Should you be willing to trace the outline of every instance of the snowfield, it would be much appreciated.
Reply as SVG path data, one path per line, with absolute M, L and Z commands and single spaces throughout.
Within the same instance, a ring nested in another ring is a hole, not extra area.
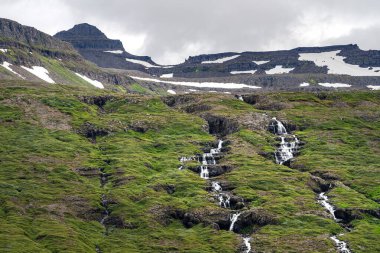
M 337 55 L 342 51 L 338 50 L 336 51 L 317 53 L 303 53 L 299 54 L 299 61 L 310 61 L 314 62 L 316 66 L 322 67 L 326 66 L 328 69 L 328 74 L 346 75 L 355 76 L 380 76 L 380 67 L 375 67 L 372 69 L 367 68 L 363 68 L 357 65 L 347 64 L 349 63 L 344 62 L 345 57 Z
M 366 87 L 372 90 L 380 90 L 380 85 L 369 85 Z
M 262 65 L 267 63 L 271 61 L 251 61 L 258 65 Z
M 325 87 L 340 88 L 351 87 L 351 85 L 350 84 L 338 83 L 317 83 L 321 86 Z
M 281 65 L 276 65 L 275 68 L 271 69 L 266 71 L 266 74 L 283 74 L 288 73 L 293 70 L 295 69 L 293 68 L 285 68 Z
M 164 74 L 159 77 L 161 78 L 173 78 L 174 73 L 173 75 L 173 73 L 168 73 L 170 74 Z
M 103 51 L 107 53 L 118 54 L 122 54 L 125 52 L 121 50 L 112 50 L 110 51 Z
M 303 87 L 307 87 L 311 84 L 305 82 L 303 83 L 302 83 L 298 86 Z
M 140 60 L 126 58 L 126 61 L 133 63 L 142 65 L 148 68 L 159 68 L 162 66 L 159 66 L 153 65 L 148 62 Z
M 48 70 L 43 67 L 39 66 L 32 66 L 32 68 L 24 67 L 26 66 L 22 66 L 20 67 L 26 70 L 32 74 L 45 81 L 49 83 L 55 83 L 55 81 L 49 77 L 49 73 Z
M 231 71 L 230 73 L 234 75 L 239 74 L 253 74 L 257 71 L 255 70 L 249 70 L 245 71 Z
M 239 83 L 227 83 L 207 82 L 192 82 L 168 81 L 151 78 L 135 77 L 137 76 L 129 76 L 132 78 L 136 80 L 146 81 L 150 82 L 161 83 L 165 83 L 175 85 L 188 86 L 202 88 L 210 88 L 231 89 L 239 89 L 246 88 L 259 89 L 262 87 L 248 85 Z
M 9 67 L 13 65 L 5 61 L 0 65 L 3 67 L 14 74 L 15 74 L 21 78 L 24 79 L 26 78 L 24 77 L 18 73 L 14 71 L 14 70 Z
M 0 49 L 0 52 L 7 53 L 8 49 Z
M 166 91 L 171 94 L 175 94 L 177 93 L 173 90 L 170 89 Z
M 94 80 L 91 79 L 85 76 L 78 73 L 75 73 L 76 75 L 89 83 L 94 86 L 101 89 L 104 89 L 104 87 L 102 83 L 98 81 Z
M 232 56 L 226 57 L 215 60 L 205 61 L 201 62 L 201 64 L 209 64 L 220 63 L 224 63 L 224 62 L 232 60 L 240 56 L 241 55 L 234 55 Z

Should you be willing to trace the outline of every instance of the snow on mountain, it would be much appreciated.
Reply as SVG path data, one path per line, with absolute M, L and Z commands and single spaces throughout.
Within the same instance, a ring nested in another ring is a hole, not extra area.
M 368 68 L 363 68 L 357 65 L 347 64 L 349 63 L 344 62 L 345 57 L 337 55 L 342 51 L 338 50 L 336 51 L 325 52 L 319 53 L 299 53 L 299 61 L 310 61 L 314 62 L 317 66 L 322 67 L 326 66 L 328 69 L 328 74 L 348 75 L 353 76 L 380 76 L 380 67 Z
M 366 87 L 372 90 L 380 90 L 380 85 L 369 85 Z
M 26 70 L 32 74 L 45 81 L 49 83 L 55 83 L 55 81 L 49 77 L 49 73 L 48 70 L 43 67 L 39 66 L 32 66 L 32 68 L 24 67 L 26 66 L 22 66 L 20 67 Z
M 78 73 L 75 73 L 76 75 L 89 83 L 94 86 L 101 89 L 104 89 L 104 87 L 102 83 L 96 80 L 93 80 L 85 76 Z
M 266 74 L 281 74 L 288 73 L 293 70 L 295 69 L 293 68 L 285 68 L 281 65 L 276 65 L 275 68 L 271 69 L 266 71 Z
M 173 78 L 174 73 L 173 75 L 173 73 L 168 73 L 170 74 L 164 74 L 159 77 L 161 78 Z
M 251 61 L 258 65 L 262 65 L 267 63 L 271 61 Z
M 234 75 L 239 74 L 253 74 L 258 70 L 248 70 L 246 71 L 231 71 L 230 73 Z
M 318 85 L 325 87 L 340 88 L 351 87 L 351 85 L 350 84 L 338 83 L 318 83 Z
M 303 83 L 302 83 L 298 86 L 303 87 L 307 87 L 311 84 L 305 82 Z
M 153 65 L 148 62 L 140 60 L 126 58 L 126 61 L 131 62 L 133 63 L 142 65 L 148 68 L 159 68 L 162 66 L 159 66 Z
M 107 51 L 103 51 L 107 53 L 118 54 L 122 54 L 125 52 L 122 50 L 111 50 Z
M 225 57 L 215 60 L 206 61 L 202 61 L 201 64 L 209 64 L 220 63 L 224 63 L 224 62 L 232 60 L 240 56 L 241 55 L 232 55 L 234 56 Z
M 256 86 L 252 86 L 240 83 L 227 83 L 207 82 L 193 82 L 169 81 L 150 78 L 139 77 L 133 76 L 129 76 L 132 78 L 138 80 L 151 82 L 160 83 L 165 83 L 175 85 L 188 86 L 202 88 L 210 88 L 231 89 L 240 89 L 245 88 L 260 89 L 261 87 Z
M 21 78 L 24 79 L 26 78 L 24 77 L 12 69 L 13 68 L 9 67 L 13 65 L 5 61 L 0 65 L 3 67 L 14 74 L 15 74 Z

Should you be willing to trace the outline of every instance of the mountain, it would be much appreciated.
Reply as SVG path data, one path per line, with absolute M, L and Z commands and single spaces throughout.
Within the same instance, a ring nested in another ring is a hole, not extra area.
M 150 57 L 146 56 L 136 56 L 126 52 L 120 40 L 116 40 L 108 39 L 104 33 L 100 31 L 97 27 L 85 23 L 76 25 L 72 28 L 70 30 L 58 32 L 54 37 L 66 42 L 68 42 L 86 59 L 93 62 L 101 67 L 108 68 L 135 70 L 145 71 L 146 67 L 157 67 L 158 65 L 152 61 Z
M 181 93 L 190 91 L 183 86 L 200 88 L 204 86 L 206 90 L 226 91 L 230 90 L 237 91 L 233 86 L 249 89 L 249 86 L 263 90 L 319 90 L 339 88 L 344 89 L 371 89 L 380 82 L 380 51 L 376 50 L 363 51 L 356 45 L 340 45 L 321 47 L 302 47 L 289 50 L 262 52 L 244 52 L 240 53 L 232 52 L 191 56 L 183 63 L 171 66 L 160 66 L 156 64 L 148 56 L 134 56 L 124 51 L 121 41 L 108 39 L 97 27 L 87 24 L 80 24 L 69 30 L 57 33 L 55 37 L 70 43 L 85 58 L 104 68 L 113 68 L 127 70 L 136 70 L 140 72 L 129 72 L 132 77 L 144 87 L 164 86 L 172 91 Z M 217 83 L 205 87 L 204 83 Z M 229 89 L 227 83 L 232 84 Z
M 32 27 L 24 26 L 14 21 L 6 19 L 0 19 L 0 79 L 20 80 L 40 82 L 81 85 L 81 86 L 90 87 L 106 88 L 118 90 L 122 86 L 126 87 L 133 82 L 128 76 L 122 73 L 102 69 L 82 57 L 71 44 L 60 40 L 42 32 Z

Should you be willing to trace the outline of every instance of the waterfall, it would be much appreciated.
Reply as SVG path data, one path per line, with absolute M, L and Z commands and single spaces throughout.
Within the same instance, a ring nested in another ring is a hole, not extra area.
M 250 253 L 251 251 L 251 246 L 250 242 L 251 238 L 249 237 L 244 237 L 243 239 L 245 247 L 246 247 L 246 249 L 245 253 Z
M 271 123 L 270 128 L 271 126 L 271 128 L 275 134 L 280 135 L 287 134 L 286 128 L 285 127 L 282 122 L 278 121 L 275 117 L 273 117 Z
M 200 166 L 201 171 L 200 173 L 200 177 L 204 179 L 209 179 L 209 171 L 207 166 L 201 165 L 203 166 Z
M 277 165 L 278 164 L 283 164 L 293 158 L 295 153 L 298 151 L 299 142 L 298 138 L 294 135 L 289 135 L 283 123 L 275 118 L 272 118 L 272 119 L 269 125 L 269 130 L 275 134 L 280 136 L 281 142 L 280 142 L 278 147 L 275 152 L 275 157 Z
M 351 252 L 348 248 L 347 243 L 338 239 L 337 236 L 334 236 L 330 237 L 335 243 L 340 253 L 351 253 Z
M 220 140 L 219 139 L 217 148 L 212 148 L 209 153 L 204 153 L 202 156 L 202 164 L 200 167 L 200 177 L 205 179 L 209 179 L 209 174 L 208 165 L 215 165 L 216 163 L 216 159 L 215 161 L 214 155 L 220 153 L 222 148 L 223 142 L 224 141 Z
M 235 213 L 237 214 L 233 214 L 230 219 L 231 222 L 229 230 L 232 231 L 233 231 L 234 225 L 238 219 L 238 217 L 239 217 L 241 213 Z

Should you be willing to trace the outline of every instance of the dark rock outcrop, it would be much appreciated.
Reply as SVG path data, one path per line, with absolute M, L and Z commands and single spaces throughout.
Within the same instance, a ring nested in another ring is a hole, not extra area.
M 237 121 L 223 116 L 220 116 L 208 114 L 203 116 L 208 123 L 209 127 L 209 133 L 221 136 L 224 136 L 238 131 L 239 127 L 239 125 Z
M 260 227 L 271 224 L 277 224 L 278 222 L 277 218 L 266 210 L 262 209 L 253 209 L 255 210 L 250 210 L 242 212 L 239 217 L 234 226 L 234 232 L 239 233 L 246 228 L 252 228 L 252 226 L 256 226 Z
M 107 134 L 111 133 L 108 130 L 100 128 L 91 123 L 88 122 L 84 123 L 78 131 L 80 133 L 86 137 L 93 140 L 96 140 L 96 137 L 109 135 Z

